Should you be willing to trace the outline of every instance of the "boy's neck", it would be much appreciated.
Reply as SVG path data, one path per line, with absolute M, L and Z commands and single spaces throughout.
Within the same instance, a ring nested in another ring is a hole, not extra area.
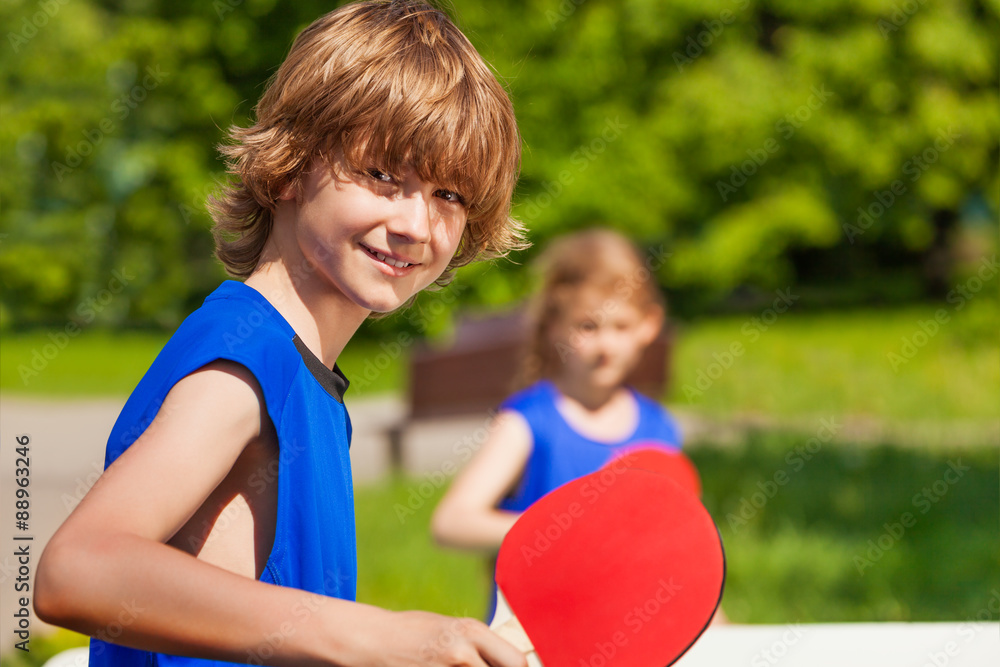
M 370 312 L 361 308 L 331 286 L 322 286 L 311 280 L 297 281 L 292 278 L 284 262 L 267 256 L 267 251 L 255 271 L 245 282 L 263 295 L 291 326 L 302 341 L 326 366 L 332 368 L 350 339 Z

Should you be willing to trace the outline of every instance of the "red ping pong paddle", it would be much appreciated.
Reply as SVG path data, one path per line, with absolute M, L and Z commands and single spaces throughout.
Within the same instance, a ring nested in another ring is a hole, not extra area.
M 505 537 L 497 558 L 498 611 L 493 626 L 498 633 L 518 644 L 515 635 L 519 624 L 531 645 L 519 644 L 526 653 L 532 645 L 543 667 L 662 667 L 672 664 L 695 642 L 709 624 L 721 599 L 725 576 L 725 558 L 719 533 L 709 514 L 696 497 L 663 474 L 621 466 L 599 470 L 553 490 L 525 511 Z M 516 617 L 503 624 L 503 602 Z
M 692 461 L 678 449 L 668 449 L 653 441 L 645 441 L 629 447 L 614 456 L 604 467 L 609 468 L 622 465 L 631 468 L 641 469 L 666 475 L 697 497 L 701 496 L 702 489 L 700 476 Z

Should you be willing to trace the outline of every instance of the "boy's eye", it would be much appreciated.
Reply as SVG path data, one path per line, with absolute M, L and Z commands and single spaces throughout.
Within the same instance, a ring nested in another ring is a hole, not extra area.
M 466 202 L 464 198 L 459 194 L 453 191 L 442 189 L 435 191 L 435 195 L 451 203 L 457 203 L 464 206 Z
M 393 178 L 388 174 L 378 169 L 374 168 L 370 168 L 366 170 L 366 174 L 370 177 L 377 181 L 385 183 L 389 183 L 393 182 Z

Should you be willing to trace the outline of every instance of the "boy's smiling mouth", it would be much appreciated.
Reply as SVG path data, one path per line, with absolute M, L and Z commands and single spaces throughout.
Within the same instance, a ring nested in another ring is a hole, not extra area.
M 397 269 L 405 269 L 420 264 L 417 262 L 412 262 L 399 258 L 395 258 L 385 253 L 381 252 L 361 243 L 361 247 L 373 258 L 382 263 Z

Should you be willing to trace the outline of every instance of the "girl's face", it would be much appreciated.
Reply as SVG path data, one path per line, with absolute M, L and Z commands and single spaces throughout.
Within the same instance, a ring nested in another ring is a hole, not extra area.
M 559 375 L 566 381 L 584 383 L 588 386 L 610 388 L 621 385 L 638 362 L 644 350 L 654 339 L 660 330 L 662 315 L 658 308 L 639 309 L 631 300 L 618 295 L 585 287 L 574 294 L 560 316 L 548 328 L 549 342 L 553 347 Z

